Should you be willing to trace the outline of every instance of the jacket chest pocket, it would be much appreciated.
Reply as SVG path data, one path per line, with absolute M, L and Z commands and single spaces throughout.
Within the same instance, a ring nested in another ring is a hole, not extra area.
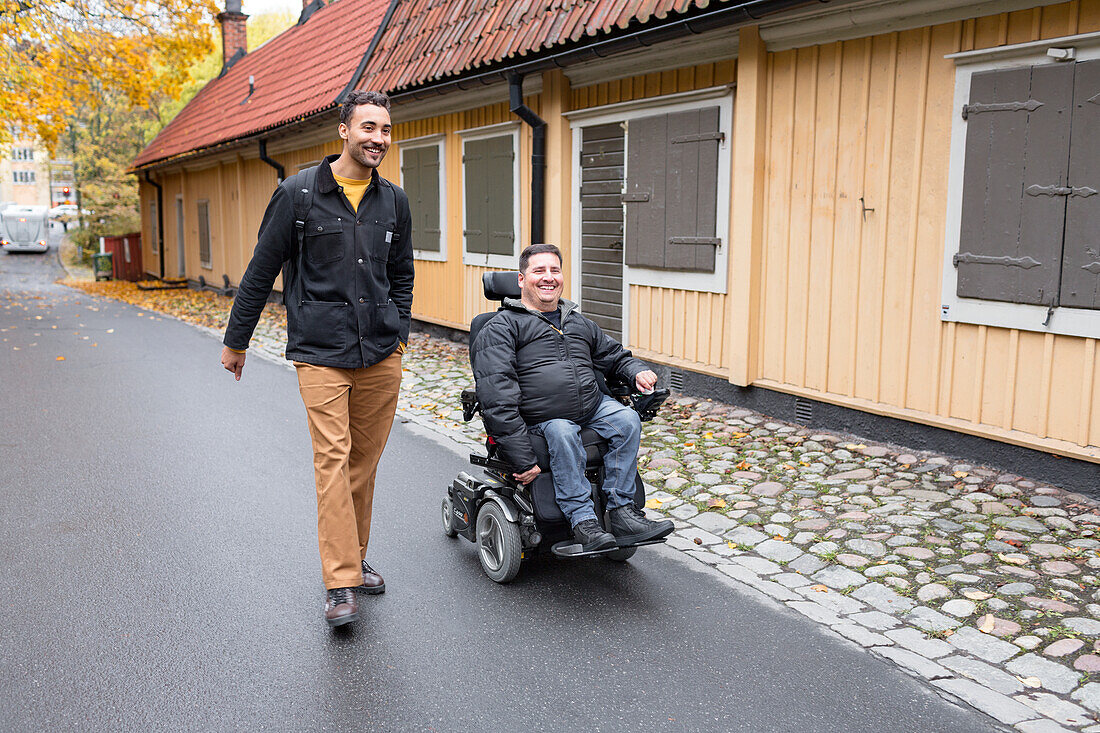
M 311 264 L 320 264 L 332 262 L 342 259 L 345 253 L 343 233 L 343 223 L 341 218 L 314 220 L 306 223 L 303 233 L 303 246 L 307 258 Z
M 396 232 L 394 224 L 386 221 L 375 221 L 371 228 L 370 247 L 370 257 L 374 262 L 384 265 L 388 262 L 390 250 L 394 243 L 400 238 Z

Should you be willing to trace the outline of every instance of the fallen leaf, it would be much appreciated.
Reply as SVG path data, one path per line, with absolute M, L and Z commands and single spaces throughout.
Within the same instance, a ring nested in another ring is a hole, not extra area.
M 114 329 L 112 328 L 107 330 L 106 333 L 110 334 L 114 332 Z
M 698 545 L 702 545 L 702 541 L 701 538 L 697 537 L 693 539 L 694 543 Z
M 748 461 L 743 460 L 734 466 L 738 470 L 745 470 L 749 468 Z
M 662 501 L 656 498 L 650 498 L 645 502 L 645 507 L 651 509 L 657 509 L 661 507 Z
M 1042 686 L 1042 683 L 1040 679 L 1034 676 L 1027 677 L 1016 677 L 1021 683 L 1028 687 L 1033 688 L 1038 688 Z
M 696 444 L 692 441 L 689 441 L 684 443 L 684 447 L 692 447 Z
M 66 358 L 63 356 L 57 356 L 56 359 L 56 361 L 64 361 Z
M 998 553 L 997 556 L 998 558 L 1007 563 L 1015 565 L 1023 565 L 1027 563 L 1027 559 L 1019 557 L 1013 557 L 1006 555 L 1003 553 Z
M 726 545 L 727 544 L 728 548 L 732 550 L 737 549 L 737 546 L 731 541 L 727 541 Z
M 959 478 L 964 478 L 968 476 L 968 472 L 960 471 L 956 471 L 953 475 L 954 477 Z
M 714 497 L 709 499 L 707 503 L 708 507 L 713 508 L 723 508 L 727 505 L 725 499 Z
M 707 432 L 702 436 L 705 438 L 710 439 L 714 437 L 713 432 Z
M 815 592 L 826 593 L 828 592 L 828 587 L 822 584 L 812 585 L 811 587 Z
M 987 614 L 981 618 L 978 628 L 982 633 L 991 633 L 995 627 L 995 617 L 991 614 Z
M 749 434 L 742 432 L 737 432 L 739 433 L 734 433 L 731 437 L 735 439 L 739 439 L 745 437 Z
M 984 600 L 989 598 L 993 595 L 987 592 L 976 590 L 964 590 L 962 595 L 971 600 Z

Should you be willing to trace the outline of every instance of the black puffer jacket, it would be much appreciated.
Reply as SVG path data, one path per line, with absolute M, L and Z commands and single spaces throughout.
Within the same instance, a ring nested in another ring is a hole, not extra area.
M 580 314 L 575 303 L 562 299 L 561 331 L 538 312 L 527 309 L 520 300 L 506 299 L 502 310 L 480 329 L 471 350 L 477 395 L 487 433 L 498 442 L 501 458 L 522 473 L 536 464 L 528 435 L 527 427 L 556 417 L 580 423 L 594 412 L 602 399 L 595 372 L 618 376 L 632 383 L 636 375 L 648 368 L 618 342 L 604 334 L 597 324 Z

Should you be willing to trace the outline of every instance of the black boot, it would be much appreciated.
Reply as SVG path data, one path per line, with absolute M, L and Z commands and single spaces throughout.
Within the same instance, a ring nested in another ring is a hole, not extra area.
M 644 513 L 634 503 L 610 511 L 610 529 L 620 546 L 635 544 L 664 537 L 673 532 L 674 526 L 671 520 L 652 521 L 645 517 Z
M 603 530 L 595 519 L 589 519 L 579 522 L 573 529 L 573 535 L 576 542 L 581 545 L 582 551 L 587 552 L 611 548 L 617 545 L 615 537 L 611 534 Z

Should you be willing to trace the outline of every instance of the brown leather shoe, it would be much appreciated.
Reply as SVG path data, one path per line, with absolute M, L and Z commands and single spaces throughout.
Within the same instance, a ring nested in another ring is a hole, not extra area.
M 355 592 L 366 594 L 380 594 L 385 592 L 385 583 L 381 575 L 371 568 L 365 560 L 362 563 L 362 570 L 364 579 L 364 583 L 354 588 Z
M 324 611 L 325 620 L 330 626 L 335 627 L 356 621 L 358 610 L 357 600 L 352 588 L 336 588 L 327 590 Z

